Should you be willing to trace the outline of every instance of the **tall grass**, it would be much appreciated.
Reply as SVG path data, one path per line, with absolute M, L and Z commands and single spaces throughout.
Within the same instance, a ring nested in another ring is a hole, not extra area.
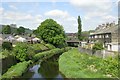
M 110 58 L 106 59 L 99 58 L 94 56 L 91 56 L 87 54 L 81 53 L 77 50 L 79 49 L 74 48 L 76 49 L 69 50 L 69 51 L 62 54 L 59 59 L 59 70 L 68 78 L 108 78 L 115 77 L 115 79 L 118 75 L 118 64 L 117 59 Z

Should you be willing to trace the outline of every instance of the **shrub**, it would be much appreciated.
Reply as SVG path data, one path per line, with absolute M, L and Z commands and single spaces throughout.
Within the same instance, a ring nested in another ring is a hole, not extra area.
M 3 42 L 2 44 L 2 48 L 8 50 L 12 50 L 13 49 L 12 44 L 11 42 Z
M 118 58 L 112 58 L 108 57 L 108 58 L 102 60 L 101 64 L 102 62 L 102 64 L 100 68 L 102 71 L 103 69 L 103 73 L 112 75 L 113 77 L 117 77 L 118 75 L 118 70 L 119 68 L 118 61 L 119 63 Z
M 32 59 L 35 54 L 36 54 L 34 48 L 33 50 L 32 46 L 30 46 L 27 48 L 27 52 L 25 53 L 27 53 L 27 57 L 28 59 Z
M 95 45 L 93 46 L 93 50 L 96 51 L 96 50 L 100 50 L 104 49 L 103 46 L 103 44 L 99 42 L 95 43 Z
M 41 50 L 41 51 L 49 49 L 47 47 L 42 44 L 33 44 L 32 47 L 35 51 L 37 50 Z
M 8 57 L 10 55 L 10 51 L 6 50 L 2 50 L 2 52 L 0 52 L 0 59 L 2 59 Z
M 29 46 L 27 43 L 17 43 L 13 50 L 14 53 L 16 58 L 18 59 L 16 60 L 23 61 L 24 61 L 28 59 L 27 54 L 27 50 Z
M 36 61 L 40 59 L 45 58 L 45 57 L 48 58 L 56 54 L 60 54 L 64 52 L 69 50 L 71 48 L 65 48 L 59 49 L 61 48 L 57 48 L 53 49 L 49 51 L 44 52 L 36 54 L 36 55 L 32 58 Z
M 56 47 L 51 44 L 45 44 L 46 47 L 50 49 L 54 49 Z

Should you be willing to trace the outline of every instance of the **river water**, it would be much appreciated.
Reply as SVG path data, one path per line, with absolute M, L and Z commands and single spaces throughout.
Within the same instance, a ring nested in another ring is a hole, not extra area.
M 44 61 L 40 64 L 39 63 L 39 62 L 36 63 L 31 66 L 26 73 L 22 74 L 24 75 L 19 78 L 22 78 L 26 80 L 30 80 L 42 78 L 42 80 L 57 80 L 59 77 L 60 80 L 64 80 L 64 77 L 59 71 L 58 58 L 60 57 L 56 56 L 58 57 L 54 56 L 53 57 Z

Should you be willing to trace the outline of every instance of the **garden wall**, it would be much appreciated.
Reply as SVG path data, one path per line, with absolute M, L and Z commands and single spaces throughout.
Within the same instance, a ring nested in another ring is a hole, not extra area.
M 103 50 L 98 50 L 94 52 L 90 49 L 87 49 L 79 46 L 78 48 L 80 52 L 85 53 L 92 55 L 93 55 L 103 58 L 110 57 L 108 56 L 114 57 L 115 56 L 113 51 Z

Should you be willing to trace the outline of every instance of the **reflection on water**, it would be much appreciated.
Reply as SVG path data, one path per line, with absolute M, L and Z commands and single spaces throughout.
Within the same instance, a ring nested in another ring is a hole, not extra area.
M 50 61 L 46 61 L 42 63 L 41 64 L 41 68 L 38 69 L 38 72 L 45 78 L 54 78 L 61 77 L 63 76 L 59 76 L 59 72 L 58 63 L 56 62 Z
M 20 78 L 28 78 L 28 80 L 33 80 L 35 78 L 42 78 L 42 80 L 57 80 L 57 78 L 61 78 L 61 80 L 63 79 L 63 76 L 60 74 L 59 69 L 58 63 L 55 58 L 54 58 L 47 60 L 41 63 L 42 64 L 37 63 L 39 64 L 36 64 L 30 68 L 29 68 L 28 72 L 27 72 Z

